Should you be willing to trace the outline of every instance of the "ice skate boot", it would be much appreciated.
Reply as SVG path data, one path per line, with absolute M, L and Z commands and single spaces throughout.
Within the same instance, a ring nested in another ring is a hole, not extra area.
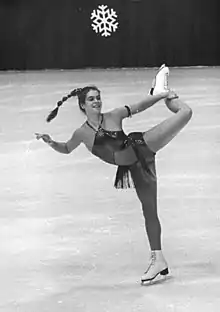
M 150 282 L 154 280 L 159 274 L 163 276 L 165 276 L 169 273 L 168 266 L 166 260 L 165 260 L 161 250 L 156 250 L 151 252 L 150 264 L 147 270 L 141 278 L 141 283 L 143 284 L 146 282 Z
M 153 81 L 151 89 L 149 93 L 152 95 L 155 95 L 160 94 L 160 93 L 169 91 L 169 95 L 168 95 L 167 99 L 171 100 L 172 99 L 178 98 L 178 96 L 175 92 L 170 90 L 168 87 L 169 68 L 164 64 L 159 68 L 159 69 Z
M 163 92 L 168 91 L 168 84 L 169 68 L 164 64 L 162 65 L 161 65 L 157 72 L 157 73 L 154 79 L 153 80 L 151 89 L 149 93 L 152 95 L 155 95 Z

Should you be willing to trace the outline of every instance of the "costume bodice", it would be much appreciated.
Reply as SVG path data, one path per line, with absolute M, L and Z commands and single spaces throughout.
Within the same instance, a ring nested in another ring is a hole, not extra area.
M 103 115 L 102 116 L 102 120 L 98 129 L 98 130 L 94 129 L 92 125 L 87 121 L 87 125 L 92 128 L 96 132 L 94 141 L 92 149 L 92 153 L 96 156 L 100 158 L 104 161 L 111 164 L 120 165 L 129 165 L 134 163 L 137 159 L 135 154 L 132 148 L 128 146 L 128 137 L 123 130 L 113 131 L 106 130 L 102 127 Z
M 97 131 L 87 120 L 87 125 L 92 128 L 96 132 L 95 137 L 92 148 L 92 153 L 104 161 L 111 164 L 117 165 L 118 167 L 114 184 L 116 188 L 122 188 L 131 187 L 131 183 L 129 175 L 129 171 L 130 171 L 135 187 L 138 185 L 140 178 L 145 176 L 146 184 L 147 186 L 150 182 L 155 183 L 156 179 L 155 166 L 155 153 L 150 150 L 147 145 L 143 137 L 143 133 L 139 132 L 133 132 L 128 135 L 125 134 L 123 130 L 113 131 L 106 130 L 102 127 L 102 121 L 101 123 Z M 103 114 L 102 116 L 102 120 L 103 122 Z

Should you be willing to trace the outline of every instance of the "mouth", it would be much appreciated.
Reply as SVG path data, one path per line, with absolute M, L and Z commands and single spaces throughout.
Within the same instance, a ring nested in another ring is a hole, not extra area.
M 94 104 L 92 107 L 96 109 L 100 109 L 101 108 L 101 104 Z

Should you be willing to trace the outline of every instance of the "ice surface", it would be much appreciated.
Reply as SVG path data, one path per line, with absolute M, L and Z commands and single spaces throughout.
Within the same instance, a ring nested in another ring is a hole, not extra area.
M 76 312 L 122 312 L 172 312 L 212 312 L 219 311 L 220 303 L 220 188 L 220 136 L 219 131 L 220 109 L 220 68 L 171 69 L 170 86 L 193 108 L 193 118 L 184 130 L 166 147 L 157 156 L 158 190 L 158 206 L 163 232 L 163 247 L 171 273 L 167 280 L 148 286 L 140 286 L 140 277 L 147 267 L 149 252 L 140 205 L 133 190 L 122 191 L 112 188 L 116 168 L 94 158 L 82 145 L 70 155 L 58 154 L 41 141 L 35 140 L 34 132 L 48 132 L 54 140 L 63 141 L 69 139 L 74 129 L 84 122 L 84 117 L 80 112 L 75 99 L 68 100 L 60 110 L 58 117 L 48 125 L 45 118 L 60 98 L 74 88 L 92 84 L 98 85 L 102 92 L 104 110 L 131 103 L 143 98 L 147 94 L 154 73 L 154 69 L 58 71 L 15 73 L 0 73 L 0 238 L 0 311 L 7 312 L 52 312 L 67 311 Z M 146 130 L 160 122 L 171 114 L 161 101 L 152 108 L 125 121 L 125 131 Z

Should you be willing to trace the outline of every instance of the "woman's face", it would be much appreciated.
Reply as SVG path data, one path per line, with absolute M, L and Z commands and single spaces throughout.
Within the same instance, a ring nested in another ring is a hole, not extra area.
M 83 106 L 86 112 L 86 114 L 93 113 L 99 113 L 101 112 L 102 104 L 100 93 L 96 90 L 90 90 L 87 94 L 85 100 L 85 104 Z

